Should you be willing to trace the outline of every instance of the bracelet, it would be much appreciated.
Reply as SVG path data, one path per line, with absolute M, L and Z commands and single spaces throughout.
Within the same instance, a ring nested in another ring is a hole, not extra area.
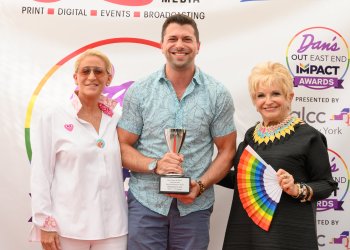
M 199 187 L 199 192 L 197 197 L 201 195 L 205 190 L 205 187 L 203 183 L 199 180 L 195 182 L 197 182 L 198 183 Z
M 307 184 L 307 186 L 309 190 L 309 195 L 307 201 L 311 201 L 313 194 L 313 189 L 309 186 Z
M 302 194 L 302 190 L 300 185 L 301 184 L 297 183 L 296 184 L 298 188 L 298 194 L 296 196 L 292 196 L 293 198 L 298 199 L 299 199 L 299 198 Z
M 305 188 L 305 195 L 301 201 L 302 202 L 310 201 L 311 199 L 312 194 L 313 192 L 311 188 L 311 187 L 306 184 L 303 183 L 303 184 Z
M 306 184 L 302 183 L 300 183 L 301 189 L 302 189 L 302 193 L 300 197 L 299 198 L 301 202 L 305 202 L 306 200 L 307 195 L 308 197 L 308 190 L 306 186 Z
M 313 192 L 310 186 L 309 186 L 304 183 L 296 183 L 296 184 L 298 188 L 298 195 L 292 197 L 296 199 L 300 199 L 301 203 L 302 202 L 310 201 Z

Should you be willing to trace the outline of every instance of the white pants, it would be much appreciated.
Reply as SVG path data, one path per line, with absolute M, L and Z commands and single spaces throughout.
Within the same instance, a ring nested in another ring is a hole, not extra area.
M 117 237 L 100 240 L 80 240 L 62 237 L 60 237 L 61 249 L 64 250 L 126 250 L 127 248 L 127 235 Z

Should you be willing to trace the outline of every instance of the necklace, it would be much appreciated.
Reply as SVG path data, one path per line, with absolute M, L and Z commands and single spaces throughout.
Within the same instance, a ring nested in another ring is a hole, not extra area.
M 266 145 L 267 144 L 271 141 L 272 143 L 276 138 L 279 140 L 287 135 L 291 134 L 291 132 L 294 132 L 294 126 L 302 122 L 303 121 L 299 118 L 288 116 L 288 117 L 278 124 L 273 126 L 263 126 L 262 122 L 258 123 L 256 126 L 253 134 L 254 142 L 260 144 L 264 141 Z

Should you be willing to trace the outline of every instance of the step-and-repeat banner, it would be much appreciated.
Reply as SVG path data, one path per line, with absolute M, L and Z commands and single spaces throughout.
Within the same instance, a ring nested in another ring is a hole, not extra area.
M 238 143 L 242 139 L 246 130 L 260 119 L 250 100 L 247 88 L 247 77 L 254 64 L 269 60 L 278 61 L 287 66 L 294 77 L 295 97 L 292 108 L 292 112 L 326 135 L 333 176 L 339 184 L 339 189 L 328 198 L 317 203 L 318 242 L 320 249 L 350 249 L 350 202 L 349 198 L 350 132 L 350 78 L 349 73 L 350 11 L 350 0 L 282 0 L 276 1 L 202 0 L 4 0 L 0 2 L 0 97 L 1 108 L 0 151 L 1 157 L 0 200 L 0 249 L 7 250 L 41 249 L 38 243 L 28 243 L 28 235 L 31 225 L 30 190 L 29 185 L 31 150 L 31 130 L 44 108 L 57 104 L 70 97 L 75 87 L 73 79 L 73 64 L 77 56 L 89 47 L 99 49 L 110 57 L 115 69 L 114 80 L 105 94 L 117 100 L 120 110 L 125 92 L 134 81 L 159 69 L 166 62 L 159 48 L 161 27 L 166 17 L 175 13 L 183 13 L 195 19 L 199 26 L 201 46 L 196 62 L 199 67 L 225 84 L 233 96 L 236 109 L 235 118 L 238 130 Z M 209 250 L 221 249 L 233 191 L 215 186 L 216 198 L 210 232 L 211 238 Z M 293 242 L 284 242 L 287 246 Z

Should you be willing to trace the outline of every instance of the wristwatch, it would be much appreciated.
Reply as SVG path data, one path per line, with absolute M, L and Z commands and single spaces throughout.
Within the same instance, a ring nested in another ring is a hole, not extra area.
M 151 161 L 148 166 L 148 170 L 156 174 L 156 170 L 158 161 L 158 159 L 154 159 L 156 160 Z

